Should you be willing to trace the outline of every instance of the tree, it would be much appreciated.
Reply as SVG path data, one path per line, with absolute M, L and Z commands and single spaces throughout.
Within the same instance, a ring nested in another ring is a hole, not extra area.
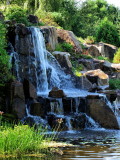
M 112 44 L 118 46 L 120 46 L 120 42 L 119 35 L 118 31 L 116 27 L 112 22 L 107 19 L 109 18 L 104 18 L 100 23 L 96 29 L 96 39 L 97 41 L 101 41 Z

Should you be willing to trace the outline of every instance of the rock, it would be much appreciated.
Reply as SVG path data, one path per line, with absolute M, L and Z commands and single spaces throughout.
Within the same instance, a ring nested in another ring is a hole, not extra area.
M 66 52 L 55 51 L 54 53 L 53 51 L 53 54 L 61 66 L 61 67 L 65 69 L 66 72 L 71 72 L 72 66 L 70 59 L 70 54 Z
M 56 47 L 56 46 L 58 43 L 57 35 L 56 28 L 55 27 L 47 26 L 42 26 L 40 27 L 45 39 L 46 46 L 47 50 L 52 51 L 54 51 Z
M 11 97 L 12 99 L 15 98 L 19 98 L 23 100 L 25 100 L 24 92 L 23 88 L 23 84 L 21 82 L 17 81 L 13 81 L 10 86 Z
M 113 103 L 113 101 L 115 101 L 117 97 L 117 93 L 116 90 L 100 90 L 102 91 L 98 91 L 98 93 L 102 93 L 106 95 L 109 101 Z
M 24 89 L 25 97 L 28 98 L 36 99 L 37 98 L 37 94 L 36 89 L 32 83 L 26 79 L 25 78 L 23 83 Z
M 25 117 L 26 113 L 26 108 L 25 101 L 22 99 L 18 98 L 14 98 L 12 102 L 12 113 L 17 116 L 18 119 L 21 119 Z
M 43 107 L 41 103 L 37 102 L 35 102 L 31 104 L 30 110 L 30 114 L 36 116 L 41 116 L 39 117 L 45 116 L 45 107 Z
M 87 71 L 88 72 L 84 73 L 84 77 L 85 75 L 89 81 L 94 84 L 95 82 L 99 87 L 106 88 L 109 86 L 109 79 L 108 75 L 103 72 L 102 70 L 98 69 L 97 70 L 93 70 Z
M 4 21 L 4 16 L 2 12 L 0 12 L 0 21 Z
M 114 57 L 115 52 L 116 54 L 117 48 L 117 47 L 113 45 L 105 43 L 99 43 L 99 50 L 102 56 L 107 57 L 110 59 L 113 59 Z
M 34 15 L 29 15 L 28 18 L 29 22 L 35 24 L 37 24 L 39 21 L 38 17 Z
M 101 55 L 97 47 L 95 46 L 90 46 L 90 49 L 89 47 L 88 52 L 91 56 L 96 57 L 101 56 Z
M 59 42 L 64 42 L 64 41 L 71 44 L 73 47 L 75 52 L 77 53 L 81 53 L 82 52 L 82 48 L 79 41 L 77 39 L 72 31 L 69 31 L 61 29 L 57 29 L 58 41 Z
M 101 126 L 102 127 L 110 129 L 119 129 L 119 126 L 115 115 L 111 108 L 108 106 L 104 100 L 104 98 L 100 98 L 99 96 L 99 99 L 94 97 L 95 98 L 90 98 L 90 96 L 88 100 L 87 98 L 87 112 L 91 118 L 92 117 L 96 122 L 98 122 Z
M 15 29 L 16 34 L 17 34 L 22 37 L 26 36 L 26 35 L 30 34 L 30 30 L 23 24 L 18 24 L 16 27 L 16 31 Z
M 62 98 L 66 96 L 64 92 L 63 91 L 63 90 L 58 89 L 60 88 L 54 87 L 49 93 L 49 97 L 58 98 Z

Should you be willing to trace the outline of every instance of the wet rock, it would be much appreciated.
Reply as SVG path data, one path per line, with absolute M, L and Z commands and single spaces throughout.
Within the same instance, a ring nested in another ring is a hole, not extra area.
M 56 28 L 55 27 L 47 26 L 42 26 L 40 27 L 42 32 L 44 36 L 47 49 L 47 50 L 52 51 L 54 51 L 56 47 L 57 43 L 58 45 L 57 35 Z
M 53 51 L 53 54 L 61 66 L 63 68 L 65 68 L 63 69 L 67 72 L 71 72 L 72 66 L 70 59 L 70 54 L 66 52 L 55 51 L 54 53 Z
M 25 78 L 23 83 L 24 89 L 25 97 L 28 98 L 36 99 L 37 98 L 37 94 L 36 89 L 32 83 L 26 79 Z
M 84 77 L 85 75 L 89 81 L 94 84 L 95 83 L 99 86 L 103 88 L 105 88 L 109 86 L 109 79 L 108 75 L 103 72 L 102 70 L 98 69 L 97 70 L 93 70 L 87 71 L 88 72 L 84 73 Z
M 101 125 L 101 127 L 112 129 L 119 129 L 119 126 L 115 115 L 111 108 L 107 105 L 104 99 L 105 98 L 97 98 L 99 97 L 95 98 L 96 97 L 92 98 L 89 97 L 89 99 L 87 99 L 87 112 L 89 115 L 91 117 L 97 122 Z
M 59 42 L 61 42 L 59 43 L 66 41 L 64 42 L 70 43 L 73 47 L 75 52 L 80 53 L 82 52 L 82 48 L 79 41 L 77 39 L 72 31 L 69 31 L 61 29 L 57 29 L 58 41 Z
M 17 34 L 22 37 L 26 36 L 26 35 L 30 34 L 30 30 L 23 24 L 18 24 L 16 27 L 16 31 L 15 29 L 16 34 Z
M 29 15 L 28 18 L 29 22 L 34 23 L 32 24 L 37 24 L 39 21 L 38 17 L 34 15 Z
M 60 88 L 54 87 L 53 88 L 49 93 L 49 97 L 57 98 L 61 98 L 66 97 L 65 92 L 64 94 L 63 90 L 58 89 Z
M 103 91 L 98 91 L 98 93 L 102 93 L 106 95 L 110 102 L 112 102 L 116 100 L 117 96 L 117 92 L 114 90 L 101 90 Z
M 37 102 L 32 103 L 30 109 L 30 114 L 36 116 L 40 116 L 41 117 L 45 116 L 45 110 L 46 110 L 44 106 L 42 106 L 42 104 L 36 101 Z

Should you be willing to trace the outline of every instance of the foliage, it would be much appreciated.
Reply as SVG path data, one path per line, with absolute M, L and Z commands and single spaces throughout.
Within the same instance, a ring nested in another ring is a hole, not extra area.
M 114 56 L 113 63 L 120 63 L 120 47 L 115 54 Z
M 102 60 L 111 61 L 107 58 L 109 57 L 99 56 L 97 58 L 98 60 Z
M 110 21 L 106 18 L 104 18 L 100 23 L 96 30 L 96 40 L 99 41 L 108 42 L 106 43 L 112 44 L 118 46 L 120 45 L 120 41 L 119 34 L 115 25 Z
M 87 36 L 87 37 L 84 41 L 85 43 L 90 44 L 94 44 L 95 42 L 95 37 L 91 36 Z
M 35 132 L 34 128 L 30 128 L 29 126 L 25 125 L 16 125 L 13 127 L 6 124 L 1 126 L 0 127 L 0 154 L 5 154 L 18 156 L 22 156 L 24 154 L 33 152 L 37 153 L 35 152 L 41 151 L 39 150 L 43 147 L 42 145 L 43 139 L 44 141 L 43 135 L 41 135 L 39 130 Z
M 5 12 L 6 16 L 6 19 L 9 20 L 13 20 L 17 22 L 18 23 L 22 23 L 26 25 L 28 25 L 29 24 L 27 16 L 26 10 L 21 7 L 17 5 L 9 5 L 9 6 L 6 10 L 6 14 Z
M 6 30 L 5 25 L 0 22 L 0 86 L 3 86 L 7 80 L 8 81 L 11 77 L 11 74 L 9 73 L 10 65 L 9 60 L 9 56 L 7 54 L 5 49 L 6 45 Z
M 67 52 L 71 53 L 73 50 L 73 46 L 71 44 L 64 42 L 62 43 L 57 44 L 55 49 L 56 51 Z
M 110 79 L 109 81 L 110 89 L 120 89 L 120 80 L 118 79 Z

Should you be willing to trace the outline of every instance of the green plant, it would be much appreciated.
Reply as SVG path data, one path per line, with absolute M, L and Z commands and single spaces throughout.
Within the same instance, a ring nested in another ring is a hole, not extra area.
M 55 50 L 57 51 L 66 52 L 70 52 L 70 54 L 73 50 L 73 46 L 70 44 L 66 42 L 61 43 L 57 44 Z
M 98 56 L 97 59 L 100 60 L 104 60 L 109 61 L 108 57 L 100 56 Z
M 92 44 L 95 43 L 95 37 L 91 36 L 87 36 L 87 38 L 83 41 L 88 44 Z
M 6 10 L 5 15 L 6 19 L 9 20 L 13 20 L 17 22 L 18 23 L 22 23 L 28 26 L 29 24 L 27 16 L 27 11 L 21 7 L 17 5 L 9 5 Z
M 8 57 L 7 53 L 5 49 L 6 45 L 6 29 L 5 25 L 1 22 L 0 23 L 0 86 L 1 86 L 5 85 L 5 81 L 6 83 L 10 78 L 11 80 L 11 73 L 9 72 L 11 65 L 10 67 L 9 59 L 9 55 Z
M 120 63 L 120 47 L 115 54 L 114 56 L 113 63 Z
M 108 18 L 104 18 L 99 24 L 96 29 L 96 39 L 99 43 L 101 41 L 111 44 L 118 46 L 120 46 L 120 42 L 119 33 L 116 27 L 116 25 L 114 25 L 110 20 L 109 22 Z
M 110 79 L 109 81 L 110 89 L 120 89 L 120 80 L 116 79 Z

